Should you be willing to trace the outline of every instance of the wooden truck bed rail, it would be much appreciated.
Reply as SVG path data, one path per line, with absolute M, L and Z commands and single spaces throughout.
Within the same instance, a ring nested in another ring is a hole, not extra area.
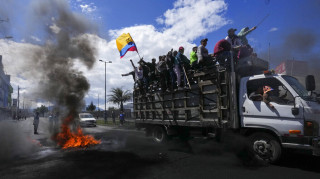
M 202 127 L 208 126 L 220 128 L 228 124 L 229 116 L 228 110 L 230 105 L 229 100 L 229 78 L 230 72 L 228 72 L 224 69 L 219 69 L 214 66 L 214 67 L 201 72 L 188 75 L 189 80 L 191 84 L 191 89 L 180 90 L 172 92 L 167 92 L 155 91 L 145 94 L 139 94 L 139 90 L 134 90 L 134 116 L 137 123 L 153 124 L 172 125 Z

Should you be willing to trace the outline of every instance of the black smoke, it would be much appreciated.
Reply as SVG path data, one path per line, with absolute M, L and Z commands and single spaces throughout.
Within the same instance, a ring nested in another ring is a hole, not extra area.
M 27 29 L 27 34 L 31 34 L 35 33 L 40 34 L 43 40 L 43 44 L 40 49 L 34 51 L 33 60 L 36 68 L 35 71 L 40 76 L 37 93 L 39 97 L 54 103 L 61 109 L 65 109 L 69 113 L 75 115 L 80 111 L 84 104 L 83 98 L 91 86 L 81 71 L 75 67 L 75 62 L 80 62 L 89 69 L 92 68 L 96 60 L 96 49 L 91 40 L 92 34 L 97 33 L 97 26 L 89 21 L 87 18 L 82 15 L 72 12 L 67 1 L 65 0 L 49 0 L 45 1 L 39 0 L 34 0 L 31 4 L 29 19 L 29 23 Z
M 309 69 L 305 69 L 306 73 L 314 75 L 316 77 L 316 81 L 320 84 L 320 41 L 319 35 L 316 31 L 309 29 L 302 28 L 300 29 L 296 29 L 289 33 L 282 35 L 283 39 L 280 45 L 276 46 L 271 45 L 270 52 L 270 66 L 273 70 L 277 66 L 282 62 L 288 60 L 295 60 L 304 61 L 308 62 Z M 268 49 L 264 49 L 266 50 L 257 55 L 263 59 L 267 60 L 269 55 L 268 54 Z M 318 84 L 317 89 L 320 89 L 320 87 Z

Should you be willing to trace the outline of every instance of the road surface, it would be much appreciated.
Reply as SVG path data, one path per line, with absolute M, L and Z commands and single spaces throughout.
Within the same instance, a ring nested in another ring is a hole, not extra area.
M 165 179 L 176 178 L 252 178 L 256 179 L 266 178 L 270 179 L 279 178 L 320 178 L 320 158 L 296 153 L 287 154 L 277 165 L 264 165 L 247 162 L 245 157 L 237 150 L 237 146 L 242 145 L 236 142 L 228 146 L 223 146 L 217 143 L 213 140 L 199 138 L 195 138 L 187 142 L 183 142 L 177 139 L 173 139 L 166 145 L 155 144 L 151 139 L 146 137 L 142 131 L 130 130 L 119 127 L 113 128 L 104 126 L 100 126 L 93 128 L 85 128 L 84 133 L 93 135 L 97 139 L 101 140 L 101 144 L 85 149 L 75 149 L 63 150 L 50 140 L 51 135 L 48 131 L 48 120 L 44 118 L 40 119 L 39 135 L 33 135 L 32 119 L 30 118 L 25 121 L 0 121 L 1 148 L 0 151 L 0 178 L 115 178 L 161 178 Z

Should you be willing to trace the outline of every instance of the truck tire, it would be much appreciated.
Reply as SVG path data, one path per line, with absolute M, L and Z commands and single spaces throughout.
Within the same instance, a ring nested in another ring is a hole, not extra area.
M 161 126 L 155 126 L 152 131 L 152 136 L 153 140 L 157 143 L 165 143 L 167 141 L 168 137 L 165 129 Z
M 253 154 L 254 158 L 264 162 L 271 163 L 275 163 L 280 159 L 282 150 L 281 146 L 277 139 L 271 135 L 266 133 L 254 133 L 249 137 L 250 143 L 250 150 Z

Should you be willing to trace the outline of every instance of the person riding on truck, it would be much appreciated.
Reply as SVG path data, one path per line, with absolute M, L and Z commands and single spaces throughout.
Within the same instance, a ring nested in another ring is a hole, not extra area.
M 134 69 L 135 75 L 135 79 L 136 77 L 135 81 L 137 82 L 140 92 L 141 93 L 143 93 L 145 86 L 144 88 L 145 82 L 145 80 L 143 74 L 143 69 L 141 65 L 140 64 L 139 68 L 135 67 L 135 66 L 130 58 L 130 61 Z
M 269 96 L 270 94 L 268 93 L 274 89 L 269 86 L 263 86 L 263 100 L 269 107 L 274 109 L 274 106 L 270 103 Z
M 246 37 L 247 35 L 257 28 L 256 26 L 250 29 L 248 28 L 250 27 L 246 27 L 240 30 L 240 31 L 237 35 L 239 39 L 240 39 L 242 44 L 245 45 L 249 45 L 248 42 L 247 38 Z
M 197 48 L 199 47 L 196 46 L 194 47 L 193 47 L 191 52 L 190 55 L 190 64 L 192 68 L 196 68 L 195 67 L 197 64 L 198 59 L 197 54 Z
M 235 36 L 235 31 L 238 29 L 234 29 L 232 28 L 228 30 L 228 36 L 224 39 L 226 40 L 231 44 L 231 48 L 234 50 L 237 50 L 238 49 L 243 45 L 240 39 L 236 34 Z
M 210 57 L 208 51 L 206 47 L 208 39 L 206 38 L 204 39 L 203 39 L 199 42 L 201 43 L 198 47 L 197 52 L 198 64 L 202 66 L 204 66 L 206 62 L 210 60 Z
M 150 82 L 152 82 L 156 80 L 156 74 L 155 76 L 156 70 L 156 59 L 154 58 L 152 58 L 152 62 L 150 63 L 151 62 L 146 62 L 142 59 L 139 61 L 142 62 L 147 68 L 148 66 L 149 72 L 148 74 Z
M 159 56 L 159 61 L 156 66 L 156 68 L 160 76 L 160 83 L 162 92 L 164 92 L 168 89 L 169 81 L 169 76 L 168 72 L 169 73 L 166 67 L 165 56 Z
M 181 46 L 180 45 L 178 54 L 176 55 L 175 62 L 175 68 L 174 68 L 177 78 L 177 85 L 179 90 L 184 89 L 181 86 L 181 73 L 183 74 L 184 78 L 184 86 L 187 87 L 187 82 L 186 77 L 184 73 L 184 69 L 186 65 L 190 63 L 186 56 L 184 54 L 183 56 L 184 50 L 185 49 Z
M 257 28 L 256 26 L 250 29 L 248 28 L 250 27 L 246 27 L 242 29 L 241 30 L 237 35 L 241 42 L 243 46 L 239 50 L 238 59 L 243 58 L 249 56 L 253 53 L 253 49 L 252 48 L 248 43 L 248 41 L 246 37 L 247 35 Z
M 149 75 L 150 69 L 146 64 L 143 59 L 142 57 L 139 62 L 138 62 L 140 66 L 139 65 L 139 69 L 141 66 L 143 73 L 143 80 L 145 88 L 146 93 L 147 92 L 149 87 L 150 77 Z
M 250 99 L 254 101 L 263 101 L 263 88 L 262 87 L 258 87 L 256 91 L 252 92 L 249 96 L 249 100 Z
M 215 44 L 214 49 L 214 58 L 215 56 L 220 65 L 224 66 L 229 63 L 230 59 L 230 55 L 231 45 L 227 40 L 223 39 L 222 39 Z
M 173 55 L 173 49 L 170 49 L 172 50 L 168 52 L 165 59 L 167 70 L 170 76 L 170 82 L 171 80 L 170 89 L 172 92 L 176 87 L 178 85 L 174 85 L 176 84 L 176 75 L 174 71 L 174 65 L 175 57 Z

